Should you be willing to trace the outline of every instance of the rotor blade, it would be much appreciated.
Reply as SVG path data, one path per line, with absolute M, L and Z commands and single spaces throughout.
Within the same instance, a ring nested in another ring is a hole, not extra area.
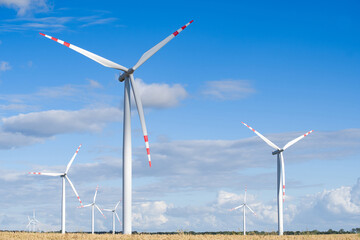
M 300 140 L 308 135 L 314 131 L 312 130 L 308 132 L 293 140 L 289 142 L 285 145 L 283 149 L 285 150 Z
M 120 224 L 122 224 L 122 223 L 117 213 L 115 211 L 115 214 Z
M 261 134 L 254 129 L 250 127 L 250 126 L 243 122 L 242 123 L 255 133 L 257 135 L 270 146 L 277 150 L 280 150 L 280 148 L 273 143 L 268 139 L 266 138 Z
M 282 177 L 282 190 L 283 194 L 282 199 L 283 197 L 283 203 L 285 200 L 285 170 L 284 161 L 283 154 L 281 151 L 280 156 L 281 161 Z
M 230 209 L 230 211 L 233 211 L 240 208 L 244 206 L 244 204 L 240 205 L 240 206 Z
M 102 209 L 103 211 L 107 211 L 112 212 L 114 210 L 108 209 Z
M 140 66 L 164 46 L 176 36 L 190 24 L 194 21 L 192 19 L 191 21 L 173 33 L 169 36 L 153 47 L 142 55 L 142 56 L 132 69 L 135 70 Z
M 50 176 L 61 176 L 65 174 L 63 173 L 50 173 L 36 172 L 29 172 L 29 174 L 39 175 Z
M 98 190 L 99 187 L 97 185 L 96 189 L 93 200 L 93 203 L 95 203 L 96 198 Z
M 145 142 L 149 165 L 151 168 L 151 160 L 149 147 L 147 131 L 145 121 L 143 109 L 141 99 L 137 90 L 134 79 L 133 74 L 130 74 L 130 79 L 133 93 L 137 107 L 138 112 L 141 124 Z
M 97 62 L 104 66 L 115 69 L 121 70 L 125 72 L 129 70 L 125 67 L 111 61 L 95 54 L 76 46 L 67 42 L 65 42 L 61 40 L 42 33 L 39 34 L 54 41 L 55 41 L 63 45 L 68 47 L 73 50 Z
M 83 205 L 76 207 L 79 208 L 84 208 L 92 206 L 94 204 L 86 204 L 88 205 Z
M 121 201 L 119 201 L 116 205 L 114 209 L 115 210 L 116 210 Z
M 244 203 L 246 203 L 246 196 L 247 190 L 247 186 L 245 186 L 245 190 L 244 199 Z
M 247 205 L 244 205 L 253 213 L 256 217 L 256 213 Z
M 101 210 L 96 204 L 94 204 L 95 206 L 103 216 L 105 219 L 106 217 Z
M 67 173 L 72 164 L 74 160 L 82 145 L 81 143 L 71 159 L 67 166 L 65 173 Z
M 67 176 L 66 174 L 65 177 L 68 181 L 72 188 L 75 194 L 81 205 L 83 205 L 83 204 L 75 188 L 73 184 Z

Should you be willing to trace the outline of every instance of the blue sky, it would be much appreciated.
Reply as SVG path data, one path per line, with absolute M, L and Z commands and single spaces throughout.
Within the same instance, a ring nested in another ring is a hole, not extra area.
M 111 208 L 121 197 L 122 106 L 123 86 L 117 80 L 119 72 L 102 66 L 38 34 L 43 32 L 95 53 L 127 67 L 133 66 L 144 52 L 192 19 L 193 23 L 135 72 L 136 82 L 140 90 L 145 112 L 153 163 L 152 169 L 148 165 L 139 121 L 135 107 L 132 119 L 133 149 L 133 228 L 137 231 L 165 231 L 188 230 L 203 231 L 238 230 L 241 226 L 241 212 L 227 212 L 233 207 L 241 204 L 244 187 L 248 186 L 249 203 L 259 217 L 249 216 L 248 230 L 276 230 L 276 162 L 270 148 L 243 125 L 242 120 L 280 146 L 309 130 L 315 132 L 284 152 L 286 173 L 285 230 L 328 229 L 353 229 L 360 220 L 360 182 L 359 178 L 360 136 L 359 92 L 360 60 L 359 3 L 355 1 L 304 1 L 300 3 L 258 1 L 252 2 L 239 1 L 176 3 L 166 1 L 104 2 L 27 0 L 15 1 L 0 0 L 0 112 L 1 194 L 0 229 L 25 229 L 27 218 L 35 208 L 43 230 L 58 230 L 60 226 L 60 179 L 26 175 L 30 171 L 62 171 L 81 142 L 82 147 L 69 174 L 84 203 L 90 201 L 97 184 L 101 187 L 97 200 L 101 207 Z M 76 209 L 76 199 L 68 186 L 67 205 L 69 231 L 90 230 L 90 211 Z M 96 230 L 111 230 L 111 220 L 96 216 Z

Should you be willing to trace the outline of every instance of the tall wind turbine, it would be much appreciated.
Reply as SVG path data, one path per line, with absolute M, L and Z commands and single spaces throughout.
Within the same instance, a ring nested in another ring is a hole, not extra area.
M 120 200 L 115 206 L 113 209 L 103 209 L 103 211 L 113 212 L 112 213 L 112 233 L 115 234 L 115 217 L 117 218 L 120 224 L 121 224 L 121 221 L 117 213 L 116 214 L 116 210 L 119 204 L 120 204 Z
M 242 123 L 251 130 L 270 146 L 276 150 L 272 152 L 272 155 L 277 155 L 277 192 L 278 214 L 278 233 L 279 235 L 283 235 L 283 202 L 285 198 L 285 169 L 284 164 L 283 151 L 284 151 L 288 148 L 308 135 L 314 131 L 312 130 L 294 139 L 289 142 L 282 148 L 279 147 L 266 138 L 261 134 L 243 122 Z
M 29 174 L 41 175 L 48 176 L 59 177 L 59 175 L 62 179 L 62 205 L 61 224 L 61 230 L 62 234 L 65 234 L 66 229 L 65 228 L 65 179 L 66 179 L 72 188 L 77 198 L 81 205 L 83 205 L 81 200 L 73 184 L 67 175 L 70 168 L 81 146 L 81 143 L 80 145 L 73 156 L 68 164 L 64 173 L 54 173 L 34 172 L 29 172 Z
M 248 208 L 256 217 L 256 213 L 250 208 L 251 207 L 247 205 L 246 200 L 246 196 L 247 188 L 245 187 L 244 201 L 241 205 L 230 210 L 231 211 L 238 210 L 236 209 L 243 208 L 243 235 L 246 235 L 246 208 Z
M 99 207 L 96 203 L 96 198 L 98 190 L 98 185 L 97 187 L 94 195 L 93 202 L 90 204 L 85 205 L 78 207 L 80 208 L 91 207 L 92 209 L 92 220 L 91 224 L 92 223 L 91 227 L 92 231 L 92 234 L 94 234 L 94 220 L 95 208 L 97 208 L 100 213 L 101 213 L 104 218 L 106 218 L 105 216 Z
M 65 46 L 97 62 L 103 66 L 119 70 L 124 72 L 119 77 L 119 81 L 121 82 L 125 81 L 124 92 L 124 110 L 123 133 L 123 234 L 132 234 L 132 225 L 131 221 L 132 217 L 132 172 L 132 158 L 131 135 L 131 124 L 130 101 L 130 84 L 131 82 L 132 91 L 134 96 L 142 127 L 148 159 L 151 168 L 151 162 L 148 138 L 145 121 L 142 104 L 133 76 L 134 71 L 140 67 L 144 63 L 153 55 L 158 51 L 182 31 L 190 24 L 194 21 L 192 20 L 143 54 L 136 64 L 132 68 L 127 68 L 95 54 L 69 43 L 42 33 L 40 34 Z

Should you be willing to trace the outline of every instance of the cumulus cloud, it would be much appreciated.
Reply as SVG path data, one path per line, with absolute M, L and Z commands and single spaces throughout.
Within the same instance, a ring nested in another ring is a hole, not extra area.
M 0 149 L 9 149 L 21 147 L 30 145 L 42 142 L 44 141 L 44 139 L 39 137 L 33 136 L 27 136 L 20 133 L 4 132 L 0 131 Z
M 136 86 L 142 100 L 143 107 L 156 108 L 165 108 L 177 106 L 181 100 L 184 100 L 188 95 L 188 94 L 184 87 L 179 84 L 175 84 L 171 86 L 168 84 L 161 84 L 157 83 L 147 84 L 140 79 L 138 77 L 135 81 Z
M 120 110 L 116 108 L 105 108 L 101 109 L 84 109 L 75 111 L 54 110 L 24 114 L 1 119 L 3 123 L 2 128 L 4 132 L 19 133 L 26 136 L 47 137 L 53 136 L 59 134 L 78 132 L 93 132 L 100 131 L 105 125 L 107 123 L 115 121 L 120 121 L 122 114 Z
M 18 17 L 19 16 L 23 16 L 31 12 L 40 12 L 47 11 L 49 10 L 49 6 L 46 0 L 0 0 L 0 5 L 10 8 L 16 9 Z
M 4 72 L 10 70 L 11 68 L 11 67 L 9 63 L 5 61 L 1 61 L 0 64 L 0 71 Z
M 134 227 L 140 227 L 144 229 L 150 228 L 153 229 L 158 227 L 168 222 L 168 218 L 165 215 L 166 212 L 168 207 L 166 203 L 163 201 L 156 201 L 152 202 L 147 202 L 141 203 L 135 206 L 134 205 L 134 210 L 133 217 Z
M 201 92 L 206 96 L 207 96 L 222 100 L 232 100 L 241 99 L 245 98 L 254 93 L 255 93 L 255 89 L 251 86 L 250 82 L 245 80 L 224 80 L 220 81 L 207 81 L 203 91 Z
M 326 230 L 330 228 L 340 228 L 349 229 L 358 227 L 357 223 L 360 221 L 360 203 L 359 198 L 360 178 L 358 178 L 356 184 L 353 186 L 342 186 L 334 189 L 326 190 L 326 189 L 316 194 L 303 196 L 299 204 L 298 212 L 294 218 L 293 223 L 304 228 L 304 226 L 312 226 L 313 229 Z

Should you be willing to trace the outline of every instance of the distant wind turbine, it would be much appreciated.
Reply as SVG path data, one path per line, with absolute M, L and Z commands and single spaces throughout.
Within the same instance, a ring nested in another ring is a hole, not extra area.
M 65 179 L 66 179 L 72 188 L 77 198 L 81 205 L 82 205 L 82 202 L 73 184 L 67 175 L 68 172 L 79 150 L 81 146 L 81 143 L 80 145 L 73 156 L 68 164 L 64 173 L 54 173 L 34 172 L 29 172 L 29 174 L 41 175 L 48 176 L 59 177 L 59 175 L 62 179 L 62 205 L 61 224 L 61 231 L 63 235 L 66 232 L 65 225 Z
M 289 142 L 282 148 L 280 148 L 254 129 L 249 126 L 243 122 L 242 123 L 251 130 L 270 146 L 276 150 L 272 152 L 272 155 L 277 155 L 277 192 L 278 214 L 278 233 L 279 235 L 283 235 L 283 204 L 285 197 L 285 171 L 283 154 L 282 152 L 314 131 L 312 130 L 296 138 Z
M 104 211 L 112 212 L 112 233 L 115 234 L 115 217 L 117 218 L 120 224 L 121 224 L 121 221 L 117 213 L 116 214 L 116 210 L 121 201 L 119 201 L 113 209 L 101 209 Z
M 28 221 L 29 221 L 27 226 L 25 227 L 27 228 L 29 232 L 35 232 L 40 230 L 38 226 L 39 222 L 40 223 L 36 218 L 35 214 L 35 210 L 33 210 L 33 217 L 30 218 L 28 215 Z
M 92 212 L 91 225 L 91 229 L 93 235 L 94 233 L 94 220 L 95 208 L 97 208 L 100 213 L 101 213 L 104 218 L 106 218 L 105 216 L 99 207 L 96 203 L 96 199 L 98 190 L 98 185 L 97 187 L 94 195 L 93 202 L 91 204 L 83 205 L 78 208 L 83 208 L 90 207 L 92 208 Z
M 243 208 L 243 235 L 246 235 L 246 208 L 248 208 L 256 217 L 256 213 L 251 209 L 249 205 L 247 205 L 246 200 L 246 196 L 247 188 L 245 187 L 244 201 L 241 205 L 230 210 L 231 211 L 237 210 L 238 209 Z
M 124 72 L 119 77 L 119 81 L 121 82 L 125 81 L 124 92 L 124 106 L 123 139 L 123 233 L 128 235 L 132 233 L 132 189 L 132 158 L 131 135 L 131 122 L 130 99 L 130 82 L 131 84 L 132 90 L 137 107 L 143 132 L 149 164 L 151 168 L 151 162 L 148 138 L 142 104 L 140 96 L 133 75 L 134 71 L 138 69 L 143 64 L 158 51 L 194 21 L 192 19 L 191 21 L 177 30 L 143 54 L 136 64 L 132 68 L 127 68 L 123 66 L 97 55 L 74 45 L 48 35 L 40 33 L 42 36 L 55 41 L 89 58 L 97 62 L 103 66 L 119 70 Z

